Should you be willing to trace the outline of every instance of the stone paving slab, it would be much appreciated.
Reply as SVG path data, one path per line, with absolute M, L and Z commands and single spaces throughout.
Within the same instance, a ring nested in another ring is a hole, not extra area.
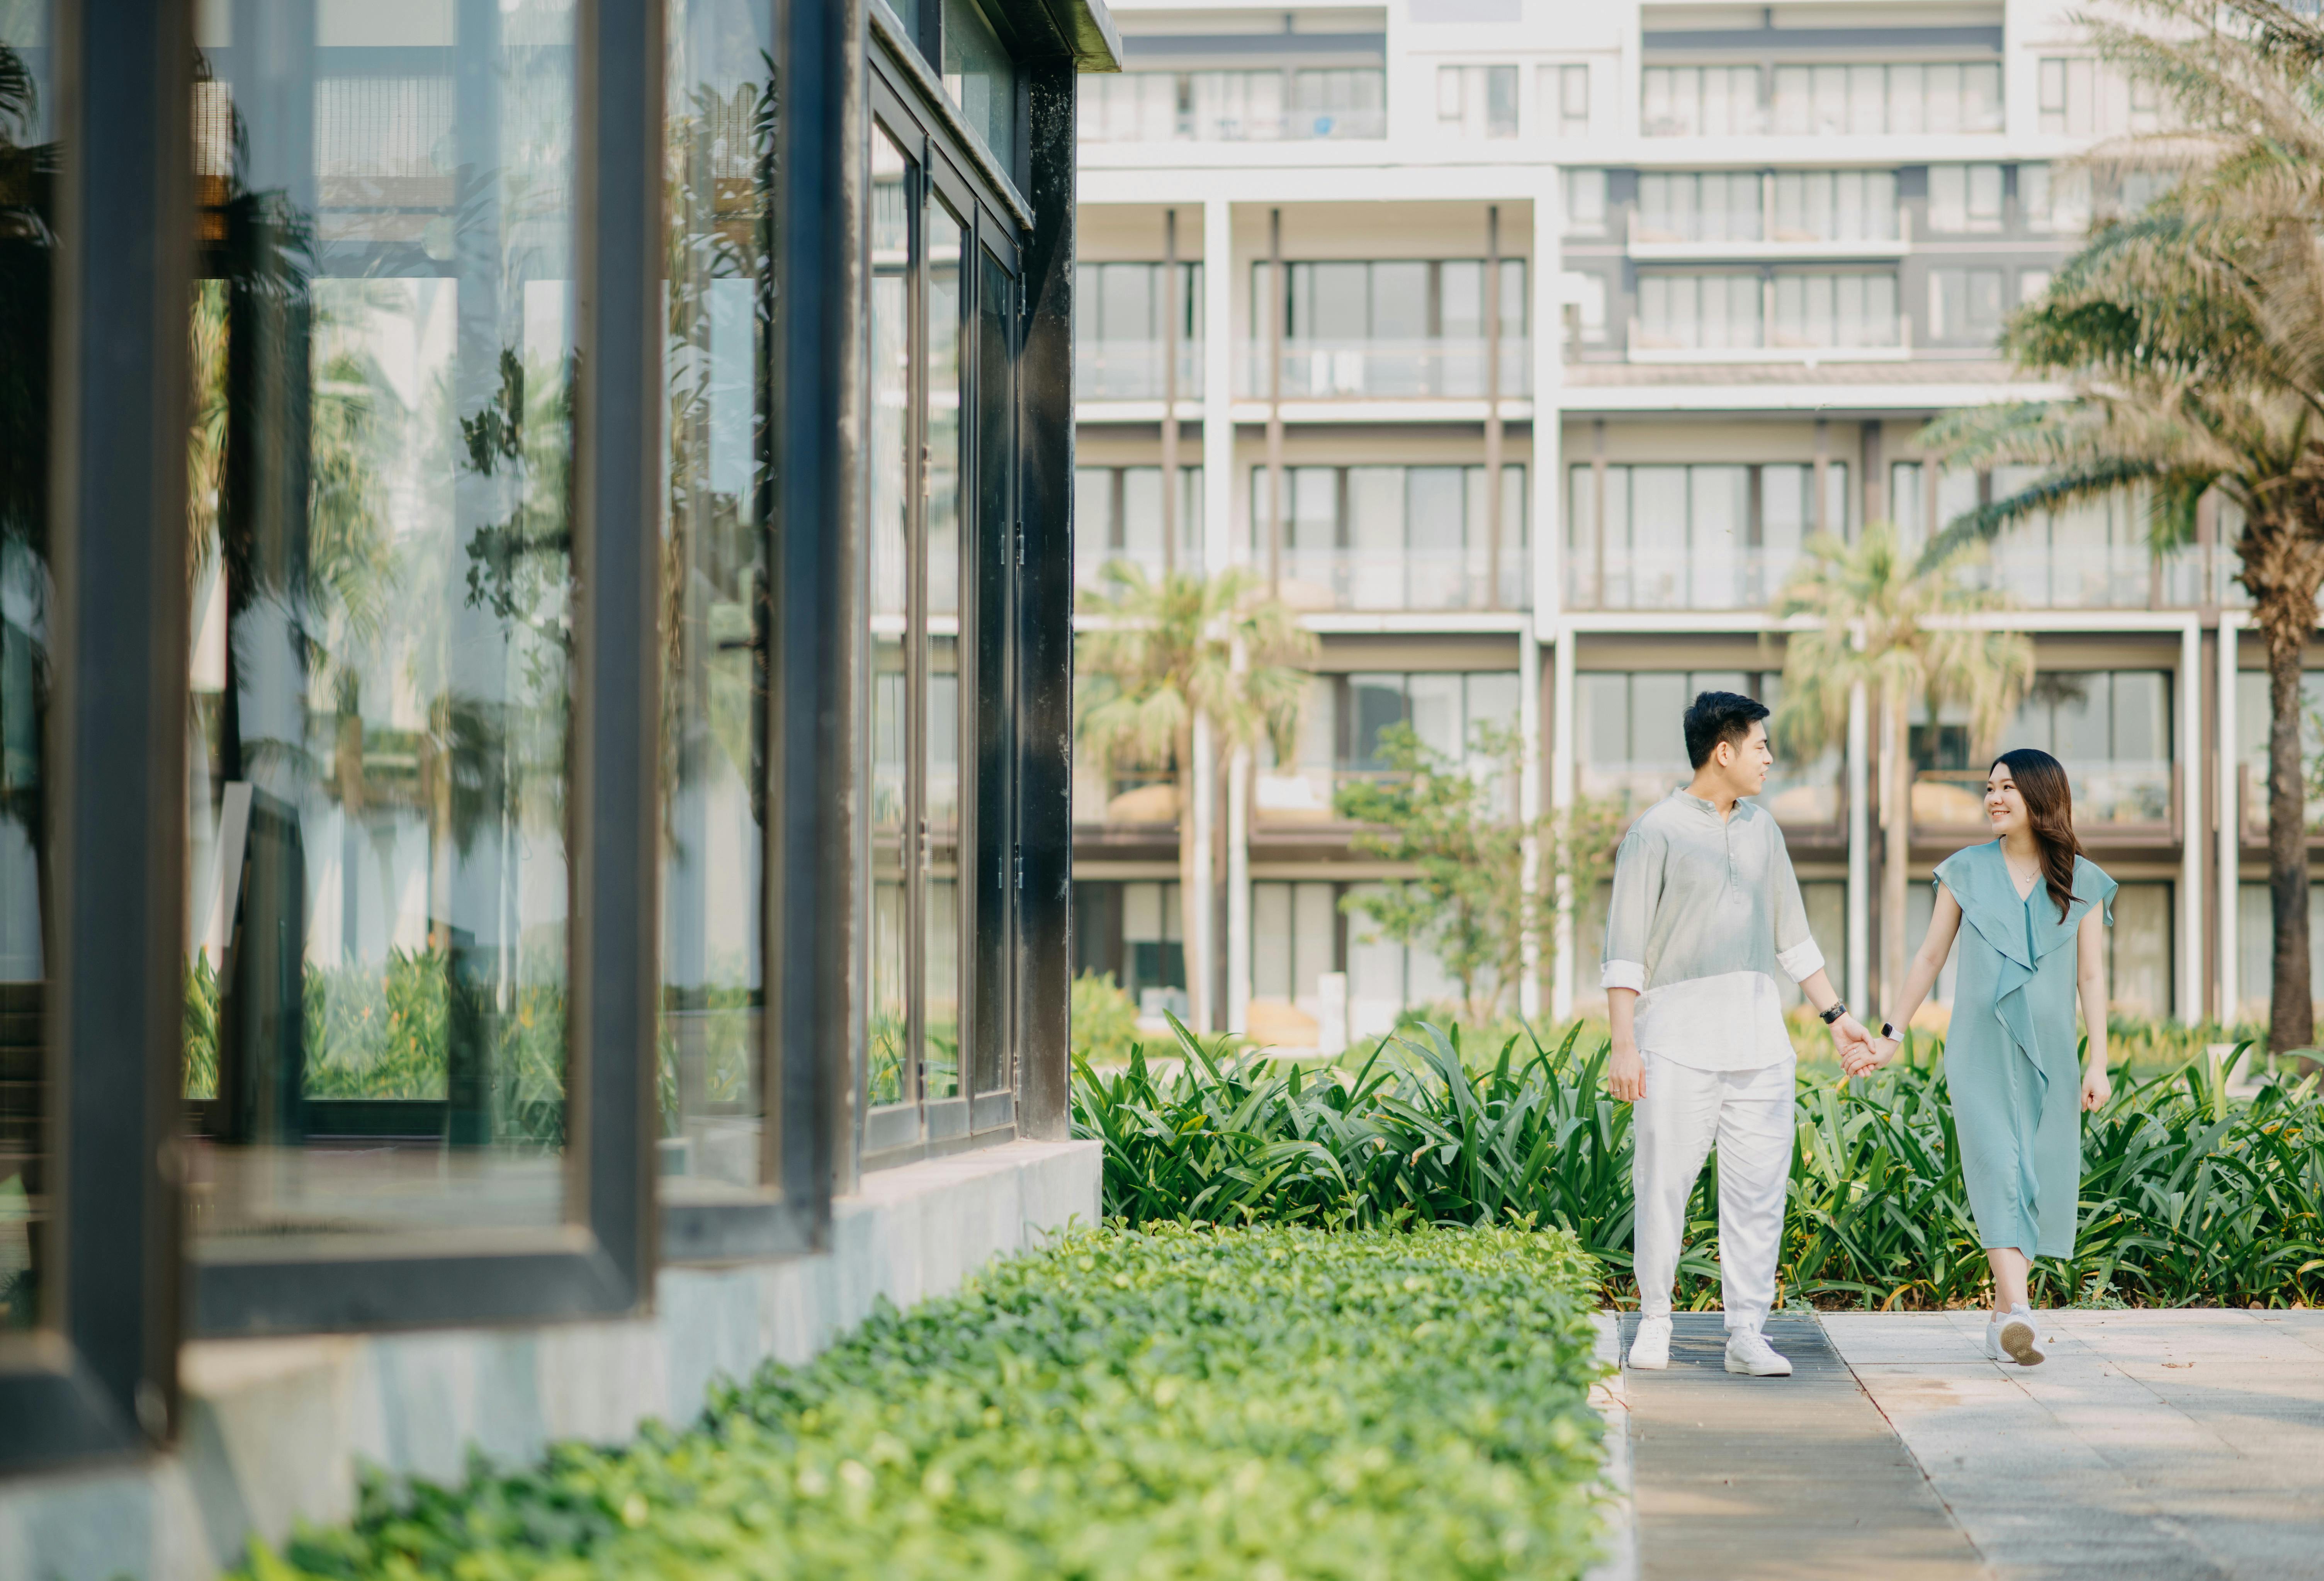
M 1669 1371 L 1624 1373 L 1640 1576 L 1646 1581 L 1743 1581 L 1747 1578 L 1892 1577 L 1898 1581 L 1983 1581 L 1988 1573 L 1904 1445 L 1812 1317 L 1777 1317 L 1768 1322 L 1768 1338 L 1794 1363 L 1790 1379 L 1751 1379 L 1724 1373 L 1722 1318 L 1714 1313 L 1677 1316 Z M 1624 1346 L 1637 1318 L 1624 1315 Z
M 1823 1331 L 2001 1581 L 2164 1581 L 2316 1576 L 2324 1573 L 2324 1314 L 2186 1309 L 2042 1313 L 2044 1364 L 2027 1370 L 1982 1358 L 1983 1313 L 1824 1315 Z

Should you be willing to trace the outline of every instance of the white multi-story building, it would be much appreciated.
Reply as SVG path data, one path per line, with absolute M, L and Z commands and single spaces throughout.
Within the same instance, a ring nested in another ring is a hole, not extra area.
M 1115 973 L 1151 1010 L 1209 965 L 1218 1023 L 1289 1040 L 1336 1017 L 1330 973 L 1346 974 L 1350 1031 L 1383 1031 L 1400 1005 L 1449 996 L 1435 963 L 1375 942 L 1340 901 L 1379 877 L 1331 813 L 1334 786 L 1376 770 L 1379 731 L 1397 719 L 1455 750 L 1482 719 L 1521 729 L 1530 748 L 1515 797 L 1531 811 L 1586 795 L 1650 799 L 1685 778 L 1678 711 L 1701 687 L 1775 692 L 1784 636 L 1766 608 L 1811 535 L 1893 519 L 1911 540 L 2018 479 L 1940 468 L 1915 448 L 1929 419 L 1962 405 L 2041 396 L 1994 349 L 2005 313 L 2045 286 L 2092 217 L 2143 194 L 2069 162 L 2098 139 L 2152 125 L 2154 105 L 2098 63 L 2061 1 L 1659 5 L 1631 0 L 1394 0 L 1370 6 L 1156 0 L 1116 11 L 1129 49 L 1121 76 L 1084 79 L 1079 176 L 1078 540 L 1084 575 L 1118 555 L 1192 568 L 1248 562 L 1304 612 L 1323 646 L 1299 762 L 1217 764 L 1221 796 L 1192 809 L 1213 854 L 1204 894 L 1181 901 L 1170 790 L 1084 771 L 1075 802 L 1078 964 Z M 2098 505 L 2012 532 L 1982 569 L 2035 640 L 2041 678 L 2008 742 L 2046 747 L 2070 765 L 2084 841 L 2123 884 L 2113 941 L 2116 1003 L 2162 1016 L 2220 1017 L 2264 998 L 2269 928 L 2263 866 L 2264 683 L 2209 511 L 2197 546 L 2156 560 L 2135 509 Z M 1809 764 L 1785 764 L 1769 791 L 1849 999 L 1872 997 L 1886 820 L 1908 815 L 1912 875 L 1981 835 L 1982 772 L 1959 720 L 1913 726 L 1910 807 L 1878 806 L 1876 730 Z M 1599 999 L 1591 897 L 1545 950 L 1527 1008 L 1561 1015 Z M 1908 935 L 1926 925 L 1928 886 L 1914 883 Z

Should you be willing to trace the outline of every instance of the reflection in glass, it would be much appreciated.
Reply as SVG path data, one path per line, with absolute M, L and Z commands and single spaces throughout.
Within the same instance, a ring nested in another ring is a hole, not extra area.
M 46 883 L 43 787 L 45 726 L 50 684 L 47 455 L 51 282 L 55 216 L 47 179 L 58 157 L 51 125 L 53 91 L 45 6 L 0 7 L 0 1333 L 32 1327 L 42 1319 L 42 1281 L 49 1265 L 43 1039 Z
M 922 1070 L 926 1097 L 955 1096 L 959 1084 L 961 973 L 958 885 L 961 805 L 960 570 L 961 565 L 963 224 L 931 190 L 927 204 L 927 495 L 925 522 L 925 617 L 922 623 L 927 667 L 925 740 L 925 851 L 928 865 L 923 890 L 925 987 Z
M 871 764 L 872 929 L 867 1045 L 868 1104 L 874 1106 L 909 1100 L 905 835 L 909 813 L 905 638 L 908 601 L 912 416 L 910 306 L 912 165 L 883 128 L 875 125 L 872 137 L 870 515 Z
M 230 27 L 205 28 L 194 103 L 201 275 L 191 302 L 195 418 L 190 437 L 189 948 L 185 1086 L 197 1119 L 188 1203 L 198 1245 L 214 1254 L 236 1240 L 280 1252 L 356 1233 L 549 1226 L 564 1216 L 568 877 L 565 844 L 571 616 L 573 11 L 554 0 L 502 0 L 493 6 L 346 13 L 324 4 L 236 7 Z
M 1015 66 L 994 28 L 974 0 L 942 0 L 942 77 L 946 91 L 966 121 L 1010 174 L 1018 171 Z
M 667 368 L 670 453 L 665 552 L 669 568 L 663 985 L 659 1061 L 663 1193 L 676 1200 L 759 1187 L 765 1099 L 761 1083 L 763 845 L 769 638 L 768 534 L 771 497 L 770 339 L 776 303 L 772 227 L 775 119 L 770 8 L 757 0 L 692 0 L 671 10 L 668 92 L 671 214 Z

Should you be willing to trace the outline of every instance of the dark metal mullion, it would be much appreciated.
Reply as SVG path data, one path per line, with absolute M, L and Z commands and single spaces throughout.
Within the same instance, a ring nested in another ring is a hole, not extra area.
M 185 547 L 186 316 L 191 265 L 189 8 L 159 0 L 92 0 L 58 10 L 61 163 L 53 304 L 50 549 L 55 591 L 48 796 L 51 902 L 45 1020 L 46 1133 L 58 1279 L 42 1297 L 60 1345 L 30 1367 L 0 1373 L 0 1469 L 136 1449 L 171 1434 L 176 1410 L 180 1205 L 173 1180 L 181 1072 L 186 633 Z
M 646 1305 L 652 1290 L 657 1102 L 661 657 L 659 547 L 662 328 L 664 9 L 662 0 L 586 0 L 580 10 L 579 167 L 585 173 L 578 212 L 580 375 L 575 445 L 582 462 L 575 519 L 575 779 L 570 800 L 574 981 L 569 995 L 568 1134 L 584 1139 L 578 1158 L 568 1142 L 567 1185 L 630 1306 Z
M 912 145 L 911 164 L 919 173 L 916 183 L 908 167 L 906 201 L 908 241 L 906 308 L 908 382 L 906 453 L 908 461 L 905 625 L 907 802 L 905 841 L 905 890 L 907 1103 L 919 1114 L 918 1134 L 925 1140 L 927 950 L 926 933 L 928 853 L 927 773 L 929 702 L 928 609 L 927 572 L 927 247 L 926 201 L 930 187 L 927 139 L 923 132 Z

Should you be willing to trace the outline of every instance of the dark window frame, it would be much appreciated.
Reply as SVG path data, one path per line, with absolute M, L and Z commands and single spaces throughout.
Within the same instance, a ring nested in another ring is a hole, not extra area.
M 0 1472 L 136 1452 L 172 1436 L 177 1410 L 180 1278 L 175 1151 L 181 1008 L 185 611 L 184 310 L 190 269 L 190 8 L 153 0 L 88 0 L 52 9 L 61 121 L 51 430 L 54 686 L 46 746 L 51 885 L 44 997 L 45 1148 L 55 1179 L 49 1229 L 65 1279 L 43 1296 L 44 1329 L 0 1345 Z
M 963 559 L 958 586 L 960 696 L 1001 706 L 978 708 L 988 729 L 963 728 L 963 791 L 955 866 L 960 910 L 962 1066 L 954 1095 L 930 1100 L 923 1082 L 925 949 L 917 922 L 908 929 L 906 957 L 912 1063 L 900 1102 L 871 1106 L 863 1033 L 850 1037 L 855 1169 L 887 1168 L 928 1156 L 1003 1142 L 1018 1134 L 1017 996 L 1009 963 L 1017 952 L 1018 688 L 1020 663 L 1014 561 L 1020 561 L 1022 435 L 1016 384 L 1023 344 L 1025 229 L 1018 223 L 1016 196 L 993 183 L 956 127 L 957 111 L 929 91 L 916 60 L 879 34 L 870 51 L 870 115 L 908 158 L 906 208 L 914 228 L 907 296 L 912 347 L 912 427 L 907 453 L 920 457 L 927 404 L 926 204 L 933 192 L 964 223 L 965 245 L 960 265 L 963 447 L 959 475 Z M 988 437 L 983 343 L 987 308 L 995 306 L 1006 339 L 1010 387 L 1005 393 L 1010 432 L 996 448 L 1012 475 L 1001 484 L 1003 522 L 993 522 L 982 495 L 993 447 Z M 918 462 L 910 488 L 908 562 L 917 587 L 925 570 L 925 462 Z M 968 1040 L 983 1034 L 1001 1038 L 1000 1086 L 977 1092 Z M 907 762 L 920 763 L 927 726 L 925 700 L 908 706 Z M 925 642 L 907 640 L 908 693 L 925 698 Z M 856 946 L 869 961 L 869 850 L 855 881 L 863 886 Z M 907 876 L 906 916 L 920 917 L 919 880 Z M 990 303 L 990 258 L 1005 279 L 1001 302 Z M 1001 892 L 980 921 L 979 894 L 989 880 Z M 868 686 L 869 645 L 860 639 L 854 667 Z

